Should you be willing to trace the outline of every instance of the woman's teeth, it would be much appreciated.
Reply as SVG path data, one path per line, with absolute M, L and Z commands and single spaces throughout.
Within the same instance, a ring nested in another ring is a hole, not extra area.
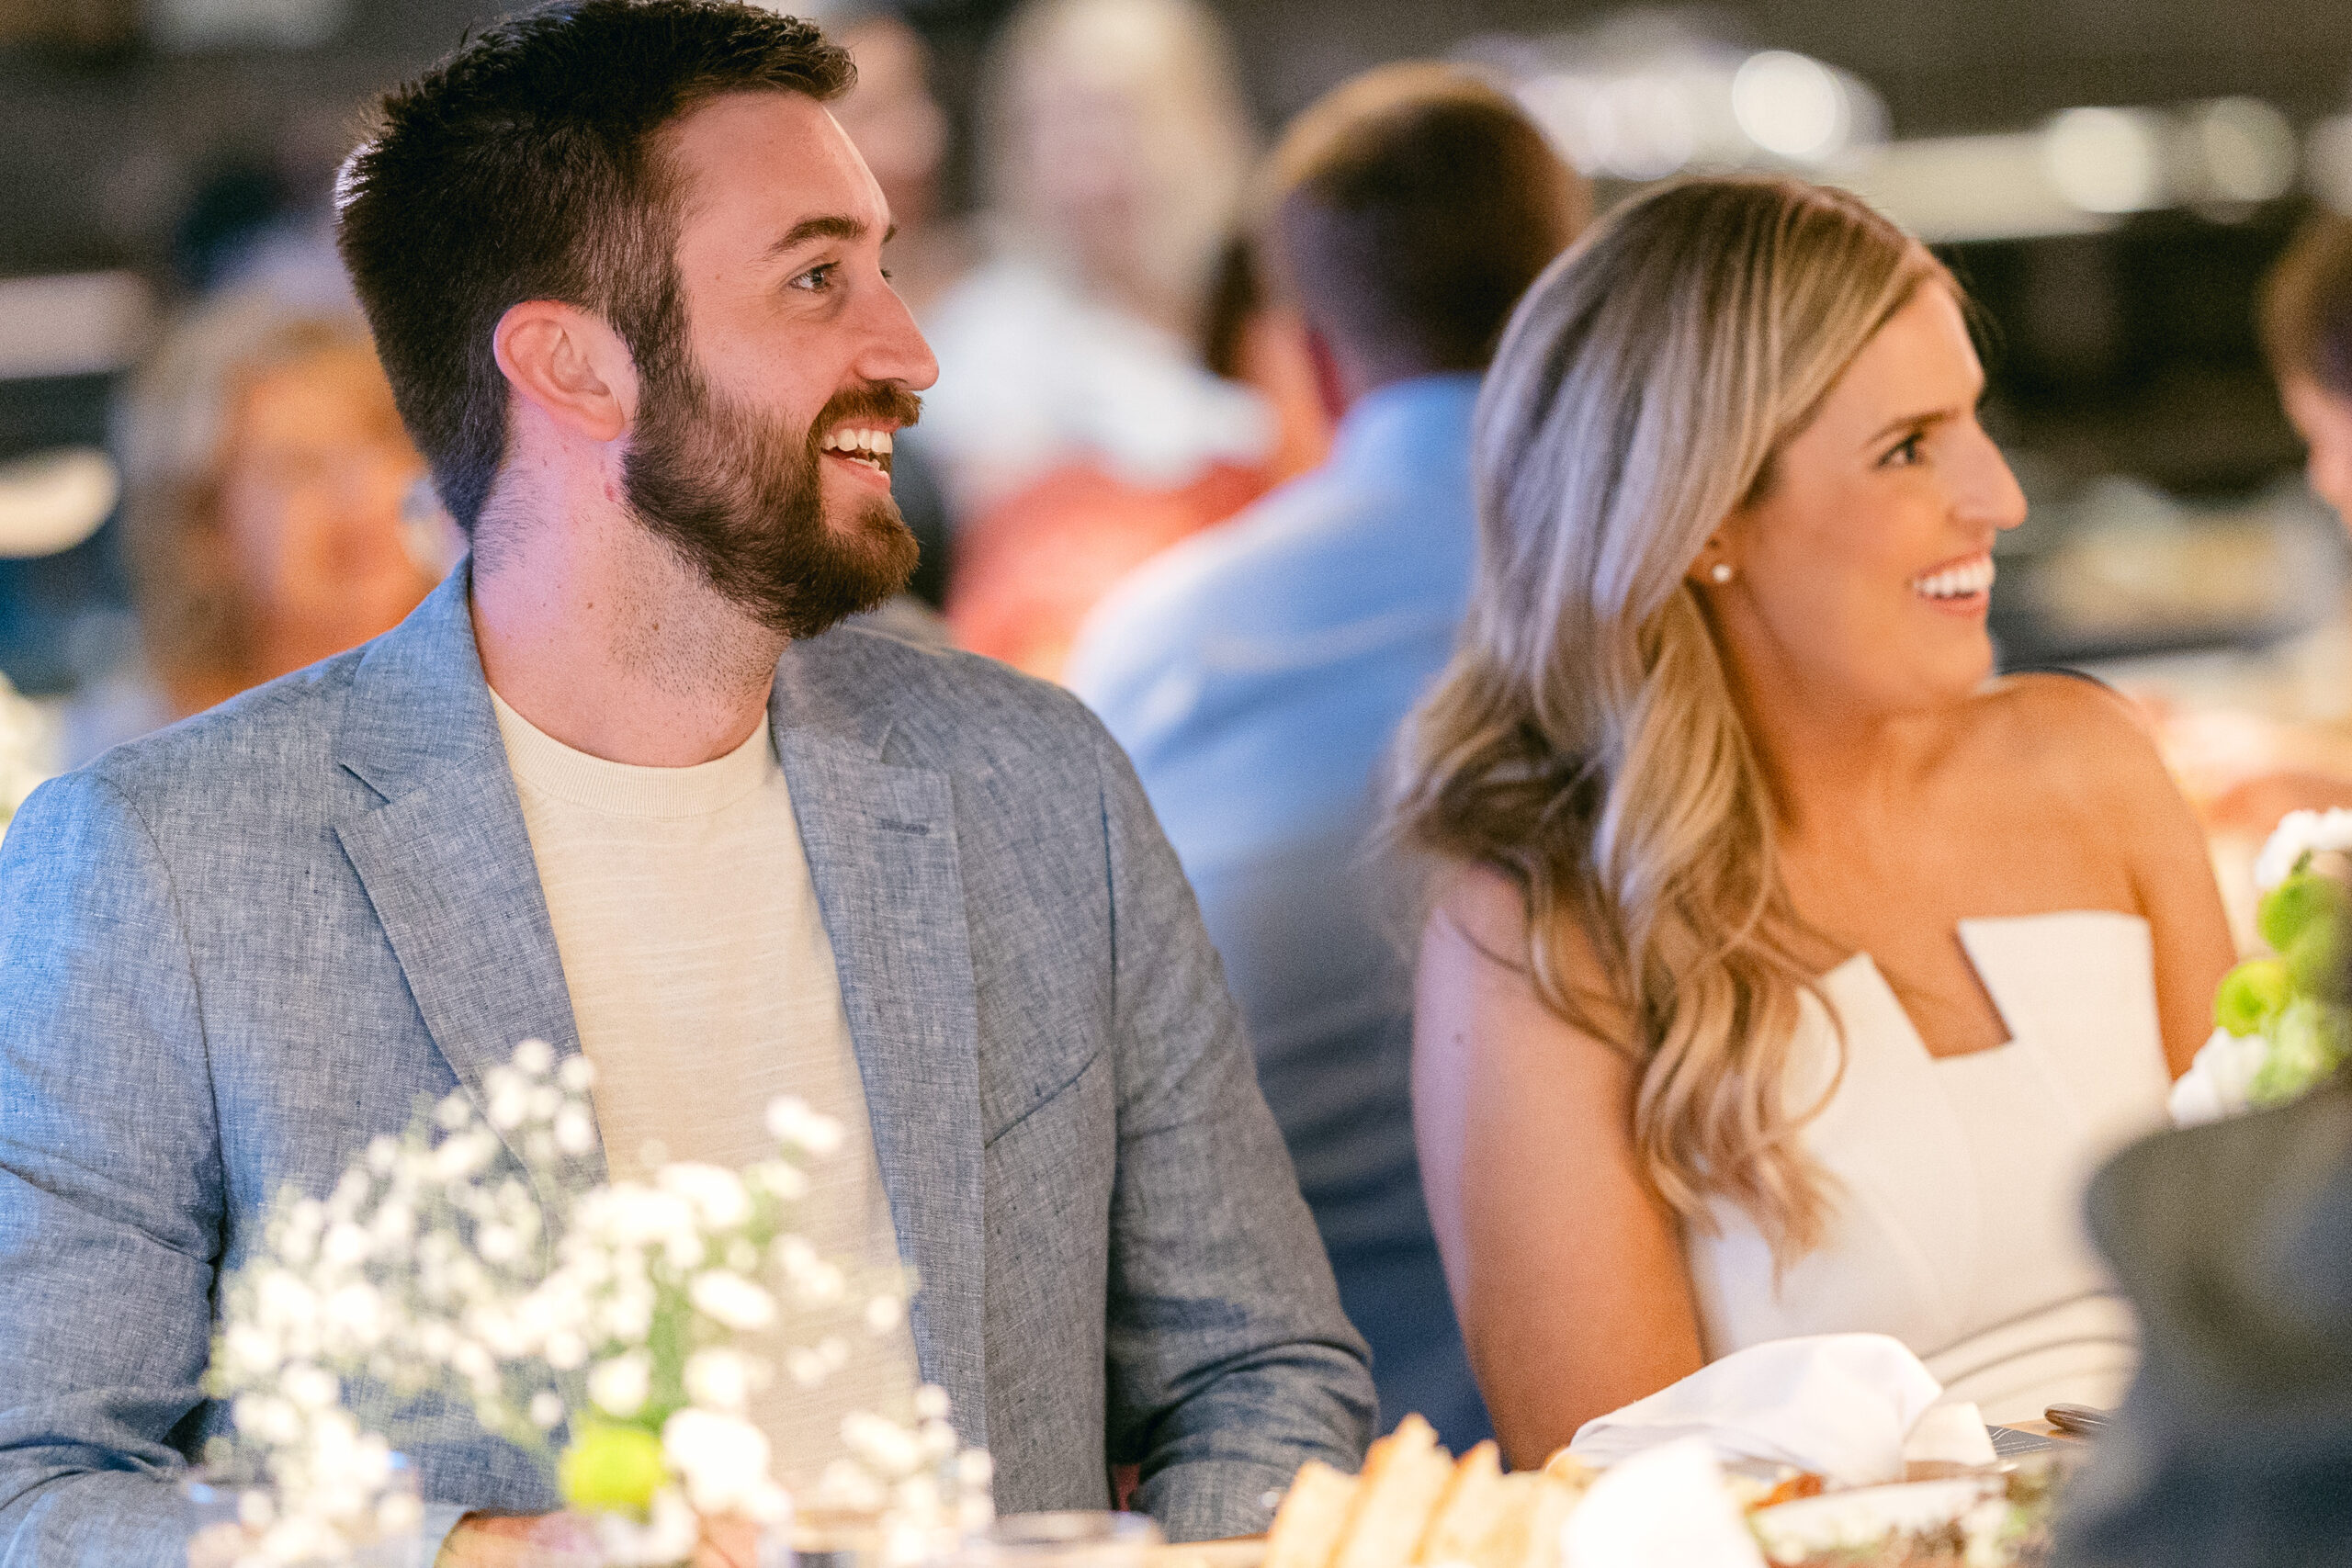
M 866 463 L 886 475 L 890 472 L 893 446 L 892 433 L 887 430 L 857 427 L 842 427 L 828 433 L 820 445 L 820 449 L 836 454 L 849 460 Z
M 1913 580 L 1911 586 L 1915 592 L 1930 599 L 1963 598 L 1987 592 L 1995 581 L 1996 568 L 1992 558 L 1987 554 L 1965 564 L 1952 567 Z

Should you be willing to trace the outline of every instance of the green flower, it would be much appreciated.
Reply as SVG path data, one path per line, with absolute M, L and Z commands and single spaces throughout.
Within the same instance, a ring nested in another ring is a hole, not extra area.
M 2300 941 L 2318 929 L 2343 927 L 2352 910 L 2352 897 L 2336 878 L 2301 869 L 2286 878 L 2261 899 L 2256 922 L 2261 938 L 2278 955 L 2288 956 Z
M 2284 960 L 2266 958 L 2241 963 L 2225 976 L 2215 995 L 2213 1012 L 2215 1024 L 2233 1035 L 2243 1037 L 2255 1034 L 2289 1004 L 2294 990 L 2291 971 Z
M 635 1426 L 603 1423 L 589 1426 L 561 1457 L 558 1474 L 562 1494 L 569 1506 L 584 1512 L 623 1512 L 642 1517 L 669 1474 L 661 1440 L 655 1434 Z
M 2352 998 L 2346 984 L 2352 981 L 2352 972 L 2347 972 L 2347 961 L 2352 959 L 2352 934 L 2344 919 L 2331 916 L 2310 919 L 2283 954 L 2296 995 L 2337 1003 Z
M 2247 1087 L 2248 1100 L 2256 1105 L 2273 1105 L 2295 1099 L 2331 1075 L 2352 1055 L 2352 1016 L 2345 1009 L 2306 997 L 2297 997 L 2279 1014 L 2267 1032 L 2271 1045 L 2268 1055 Z

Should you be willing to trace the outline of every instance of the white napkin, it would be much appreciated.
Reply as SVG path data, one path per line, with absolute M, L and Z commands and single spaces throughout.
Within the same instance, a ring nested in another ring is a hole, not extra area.
M 1600 1475 L 1564 1523 L 1560 1561 L 1586 1568 L 1766 1568 L 1763 1557 L 1724 1484 L 1723 1473 L 1707 1442 L 1694 1438 L 1673 1442 L 1629 1458 Z
M 2193 1059 L 2191 1067 L 2172 1087 L 2167 1106 L 2176 1126 L 2187 1127 L 2220 1121 L 2248 1110 L 2248 1089 L 2267 1058 L 2269 1045 L 2259 1036 L 2238 1037 L 2218 1027 Z
M 1815 1472 L 1836 1486 L 1869 1485 L 1905 1478 L 1906 1439 L 1941 1394 L 1941 1385 L 1907 1348 L 1889 1336 L 1840 1333 L 1772 1341 L 1732 1353 L 1656 1394 L 1586 1423 L 1570 1444 L 1570 1452 L 1602 1468 L 1680 1438 L 1702 1438 L 1723 1462 L 1751 1461 Z M 1946 1418 L 1927 1433 L 1939 1451 L 1951 1447 L 1953 1420 Z

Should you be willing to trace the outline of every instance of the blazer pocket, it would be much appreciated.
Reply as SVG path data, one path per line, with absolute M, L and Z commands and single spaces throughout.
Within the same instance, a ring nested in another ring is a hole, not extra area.
M 983 1145 L 985 1149 L 1066 1096 L 1101 1065 L 1107 1070 L 1108 1043 L 1098 1043 L 1094 1051 L 1074 1069 L 1047 1087 L 1028 1095 L 1000 1117 L 991 1118 L 992 1124 L 984 1134 Z

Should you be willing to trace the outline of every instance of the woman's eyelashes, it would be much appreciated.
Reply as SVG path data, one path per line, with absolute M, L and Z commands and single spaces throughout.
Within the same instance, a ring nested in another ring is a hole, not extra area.
M 1928 432 L 1924 429 L 1913 432 L 1888 450 L 1880 460 L 1881 467 L 1903 467 L 1915 465 L 1923 460 L 1922 446 Z

